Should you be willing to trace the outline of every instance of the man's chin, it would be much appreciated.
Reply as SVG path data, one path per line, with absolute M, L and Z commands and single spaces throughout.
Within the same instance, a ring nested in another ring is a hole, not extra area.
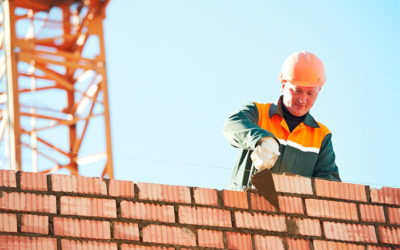
M 296 110 L 293 114 L 294 116 L 298 116 L 299 117 L 304 115 L 308 112 L 306 112 L 303 110 Z

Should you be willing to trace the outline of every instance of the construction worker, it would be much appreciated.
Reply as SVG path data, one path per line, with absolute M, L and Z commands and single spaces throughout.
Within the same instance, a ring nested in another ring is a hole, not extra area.
M 223 129 L 224 135 L 230 144 L 240 150 L 238 158 L 231 178 L 230 189 L 237 190 L 242 190 L 250 187 L 249 177 L 258 171 L 267 168 L 276 173 L 283 173 L 288 172 L 304 176 L 340 181 L 338 170 L 335 161 L 335 156 L 331 140 L 332 134 L 326 126 L 316 121 L 311 115 L 309 111 L 318 97 L 319 92 L 325 81 L 324 67 L 321 60 L 311 52 L 301 51 L 291 55 L 284 61 L 279 78 L 281 84 L 282 94 L 276 104 L 270 103 L 249 103 L 245 105 L 226 120 Z

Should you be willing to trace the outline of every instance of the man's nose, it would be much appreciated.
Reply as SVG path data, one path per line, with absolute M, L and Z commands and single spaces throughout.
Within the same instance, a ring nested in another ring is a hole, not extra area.
M 301 103 L 305 103 L 306 101 L 306 96 L 307 95 L 303 94 L 299 96 L 298 101 Z

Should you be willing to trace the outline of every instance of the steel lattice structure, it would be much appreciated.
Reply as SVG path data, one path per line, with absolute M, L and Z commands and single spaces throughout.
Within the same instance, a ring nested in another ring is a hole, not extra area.
M 88 164 L 85 168 L 94 167 L 98 168 L 99 175 L 113 177 L 111 138 L 104 39 L 103 30 L 103 21 L 108 0 L 64 0 L 60 1 L 42 0 L 3 0 L 0 35 L 0 151 L 1 164 L 15 170 L 49 172 L 67 168 L 72 175 L 80 174 L 82 165 Z

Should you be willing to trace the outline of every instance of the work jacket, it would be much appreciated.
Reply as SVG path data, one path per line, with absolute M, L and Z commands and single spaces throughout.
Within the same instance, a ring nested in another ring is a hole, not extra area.
M 270 170 L 276 173 L 281 173 L 288 172 L 309 177 L 315 177 L 332 180 L 340 181 L 331 139 L 332 135 L 328 128 L 315 120 L 308 112 L 303 120 L 291 133 L 284 118 L 281 103 L 281 97 L 277 105 L 270 103 L 263 104 L 257 103 L 249 103 L 244 105 L 242 109 L 236 112 L 227 119 L 223 128 L 223 133 L 230 144 L 235 147 L 239 148 L 239 155 L 231 178 L 230 189 L 237 190 L 242 190 L 250 186 L 249 181 L 249 177 L 257 171 L 252 162 L 250 156 L 260 139 L 264 137 L 274 137 L 279 143 L 279 147 L 280 155 L 274 165 Z

